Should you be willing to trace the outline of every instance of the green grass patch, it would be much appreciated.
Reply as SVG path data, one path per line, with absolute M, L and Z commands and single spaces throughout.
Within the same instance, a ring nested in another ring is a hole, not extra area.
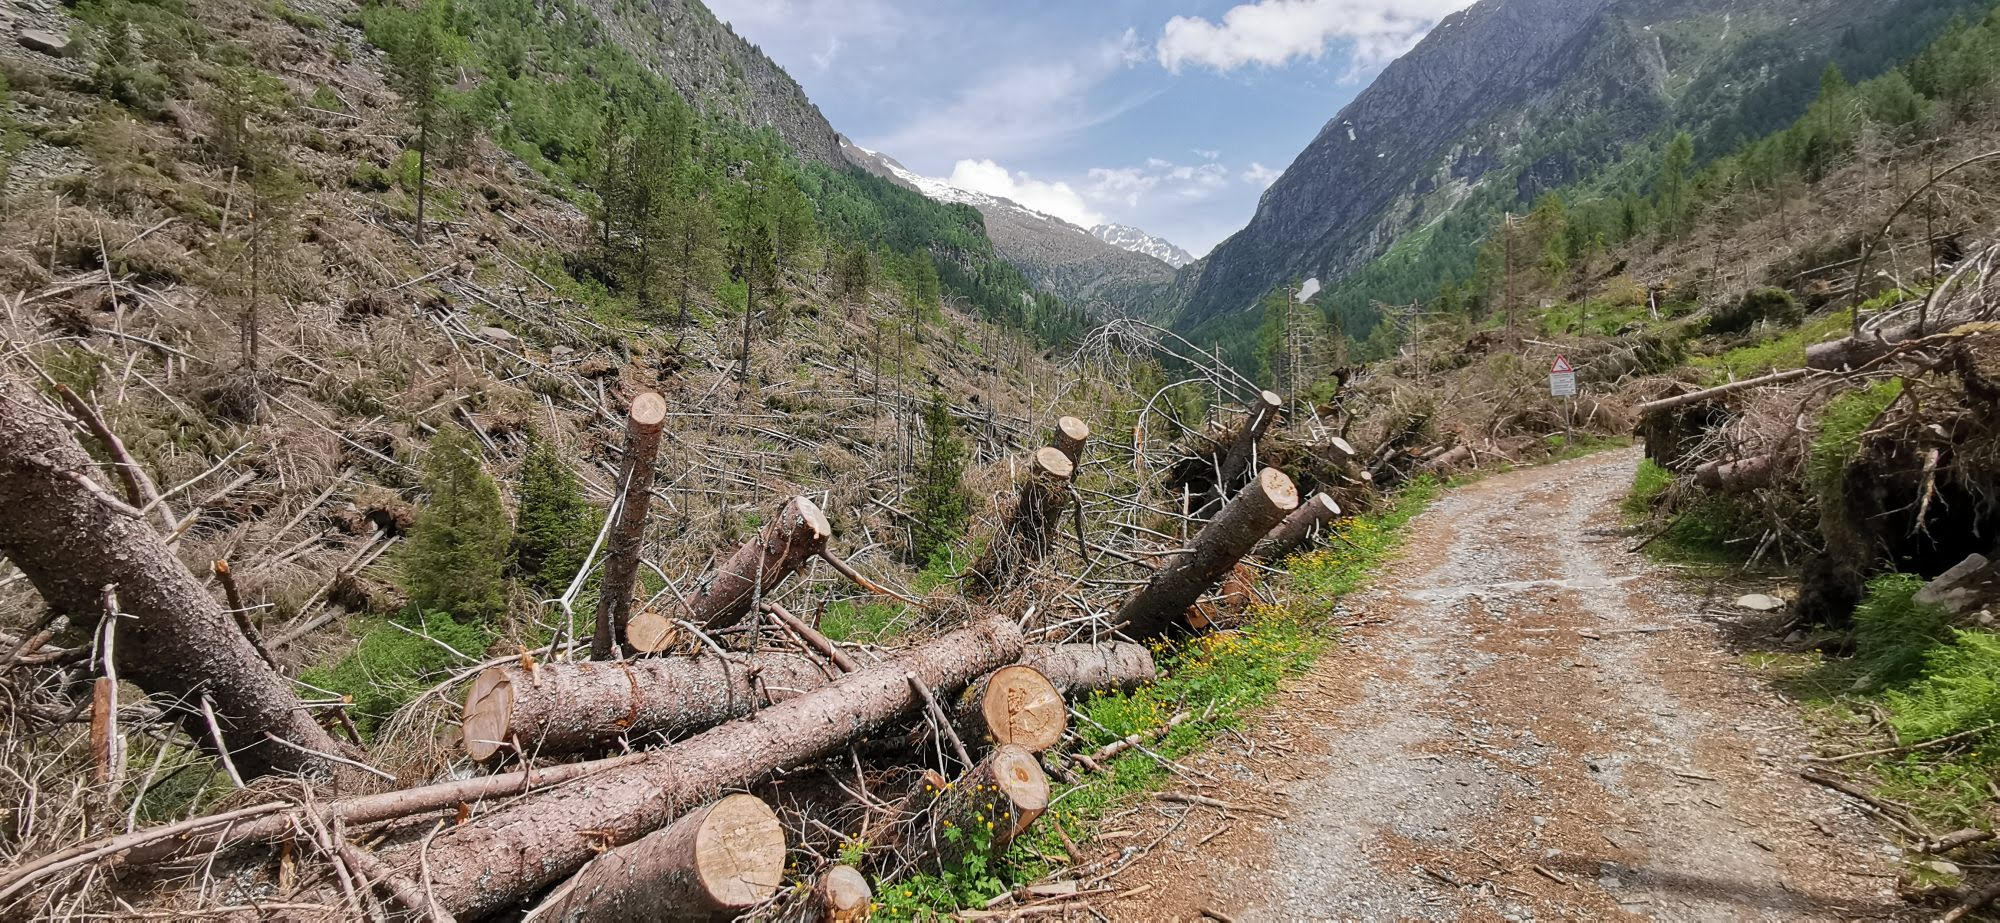
M 900 619 L 906 608 L 899 604 L 879 601 L 841 600 L 828 605 L 820 620 L 819 629 L 829 639 L 839 642 L 875 643 L 900 635 L 903 629 Z
M 1333 639 L 1326 624 L 1339 598 L 1363 586 L 1399 548 L 1409 523 L 1442 489 L 1428 477 L 1411 484 L 1390 503 L 1372 513 L 1342 521 L 1322 549 L 1295 556 L 1287 561 L 1288 575 L 1273 579 L 1278 603 L 1254 608 L 1245 624 L 1234 629 L 1166 643 L 1154 649 L 1161 680 L 1135 692 L 1096 696 L 1078 706 L 1077 730 L 1089 748 L 1164 725 L 1182 711 L 1194 716 L 1146 747 L 1171 760 L 1193 753 L 1225 730 L 1241 727 L 1249 713 L 1269 700 L 1286 678 L 1304 672 Z M 877 885 L 881 919 L 938 919 L 957 909 L 978 907 L 1005 890 L 1047 875 L 1063 850 L 1062 836 L 1085 840 L 1105 814 L 1169 783 L 1171 776 L 1150 754 L 1134 750 L 1109 763 L 1106 774 L 1089 777 L 1077 786 L 1055 785 L 1053 806 L 1010 851 L 999 869 L 987 869 L 984 864 Z
M 1673 485 L 1675 475 L 1649 458 L 1641 460 L 1635 475 L 1633 486 L 1621 503 L 1621 510 L 1628 519 L 1636 521 L 1651 517 L 1659 498 Z
M 1843 393 L 1828 403 L 1821 413 L 1819 431 L 1811 446 L 1807 461 L 1807 483 L 1824 504 L 1839 499 L 1847 465 L 1859 450 L 1862 436 L 1877 417 L 1902 394 L 1901 379 L 1891 379 Z
M 308 687 L 351 697 L 350 714 L 364 735 L 372 735 L 377 727 L 403 705 L 453 672 L 481 659 L 494 636 L 486 626 L 460 623 L 445 613 L 430 613 L 422 616 L 406 615 L 374 622 L 364 628 L 360 641 L 351 652 L 331 664 L 307 670 L 300 675 L 300 682 Z
M 1804 368 L 1807 347 L 1845 334 L 1851 327 L 1853 315 L 1851 309 L 1838 312 L 1809 319 L 1798 327 L 1770 334 L 1766 339 L 1730 350 L 1718 356 L 1697 357 L 1690 360 L 1690 366 L 1712 372 L 1711 379 L 1718 382 L 1725 379 L 1742 379 L 1775 371 Z

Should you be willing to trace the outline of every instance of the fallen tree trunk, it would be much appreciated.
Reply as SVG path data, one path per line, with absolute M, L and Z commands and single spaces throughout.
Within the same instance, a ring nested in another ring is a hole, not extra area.
M 1067 729 L 1068 708 L 1061 691 L 1037 668 L 1023 664 L 1013 664 L 1001 668 L 971 684 L 957 702 L 957 722 L 962 737 L 1002 745 L 1016 745 L 1035 753 L 1050 749 L 1060 742 Z
M 1339 505 L 1326 493 L 1320 493 L 1302 503 L 1264 537 L 1254 550 L 1256 556 L 1269 560 L 1281 558 L 1307 542 L 1313 535 L 1315 528 L 1334 521 L 1341 513 Z
M 0 373 L 0 511 L 0 551 L 20 569 L 50 608 L 68 615 L 73 625 L 96 626 L 111 614 L 106 603 L 113 598 L 124 616 L 116 625 L 115 662 L 120 678 L 137 684 L 178 720 L 187 736 L 212 752 L 225 746 L 237 771 L 252 776 L 277 771 L 329 772 L 343 748 L 303 709 L 290 683 L 263 659 L 232 618 L 167 546 L 140 510 L 119 500 L 89 477 L 98 466 L 64 424 L 62 414 L 42 402 L 10 372 Z M 206 696 L 213 703 L 213 728 L 197 704 Z
M 905 859 L 916 867 L 933 872 L 960 872 L 971 858 L 984 859 L 984 868 L 993 868 L 1011 845 L 1050 805 L 1048 780 L 1034 754 L 1021 747 L 1003 745 L 970 771 L 940 791 L 908 821 L 897 843 Z
M 1713 461 L 1697 466 L 1694 476 L 1697 485 L 1705 489 L 1730 494 L 1742 493 L 1769 485 L 1777 471 L 1777 458 L 1765 455 L 1730 461 Z
M 468 756 L 483 762 L 507 755 L 559 755 L 608 746 L 623 738 L 657 734 L 672 736 L 703 730 L 751 713 L 755 708 L 783 701 L 830 682 L 834 676 L 818 657 L 783 651 L 726 657 L 710 654 L 604 662 L 546 663 L 527 668 L 512 664 L 483 670 L 471 686 L 463 711 L 462 738 Z
M 616 521 L 611 529 L 597 606 L 591 656 L 598 661 L 612 659 L 619 639 L 624 637 L 631 612 L 633 590 L 640 564 L 641 546 L 654 476 L 654 468 L 667 409 L 663 396 L 649 390 L 639 395 L 629 408 L 619 483 L 623 488 Z
M 725 791 L 744 787 L 779 770 L 817 758 L 914 714 L 923 702 L 905 678 L 913 673 L 926 688 L 958 688 L 986 672 L 1017 660 L 1023 651 L 1020 629 L 1009 619 L 992 617 L 951 633 L 884 663 L 868 666 L 819 689 L 673 745 L 647 752 L 589 781 L 540 794 L 441 832 L 426 850 L 436 900 L 457 915 L 476 918 L 510 906 L 586 864 L 599 848 L 632 842 Z
M 1702 390 L 1673 396 L 1641 404 L 1634 411 L 1640 417 L 1693 404 L 1701 403 L 1741 391 L 1762 386 L 1780 384 L 1803 378 L 1813 373 L 1813 369 L 1798 369 L 1778 372 Z
M 728 560 L 705 578 L 693 596 L 686 601 L 687 621 L 705 630 L 733 626 L 750 613 L 754 599 L 771 591 L 792 574 L 804 568 L 824 550 L 832 531 L 822 511 L 806 497 L 794 497 L 760 532 L 758 537 L 742 545 Z M 628 643 L 643 653 L 656 653 L 664 649 L 674 635 L 670 616 L 650 611 L 634 618 L 628 633 Z
M 1091 428 L 1083 421 L 1073 416 L 1064 416 L 1058 420 L 1051 444 L 1069 460 L 1073 469 L 1080 465 L 1086 443 L 1091 433 Z
M 1112 624 L 1133 638 L 1143 639 L 1158 636 L 1185 626 L 1185 613 L 1209 590 L 1213 588 L 1248 551 L 1298 505 L 1297 490 L 1288 476 L 1275 469 L 1265 468 L 1254 481 L 1225 506 L 1220 515 L 1201 530 L 1181 552 L 1121 607 Z
M 783 827 L 771 808 L 755 796 L 736 793 L 686 815 L 665 828 L 596 857 L 529 916 L 536 921 L 589 921 L 593 923 L 654 920 L 729 921 L 768 899 L 782 884 L 787 850 Z
M 1021 663 L 1036 668 L 1064 697 L 1073 697 L 1092 692 L 1121 692 L 1133 690 L 1156 681 L 1157 674 L 1153 655 L 1144 645 L 1130 642 L 1109 642 L 1097 644 L 1067 644 L 1030 647 Z
M 1242 427 L 1237 431 L 1220 463 L 1216 493 L 1225 494 L 1237 486 L 1255 460 L 1257 445 L 1279 416 L 1283 408 L 1283 399 L 1271 391 L 1261 391 L 1256 402 L 1247 409 L 1247 417 Z
M 1017 568 L 1039 561 L 1053 546 L 1070 496 L 1069 485 L 1073 470 L 1071 460 L 1057 448 L 1049 447 L 1037 451 L 1021 486 L 1017 505 L 1005 518 L 983 554 L 967 571 L 967 590 L 978 595 L 988 595 L 1003 587 Z

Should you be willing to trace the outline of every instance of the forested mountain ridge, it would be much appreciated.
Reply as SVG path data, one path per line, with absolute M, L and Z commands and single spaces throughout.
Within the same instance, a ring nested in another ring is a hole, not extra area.
M 1164 311 L 1187 330 L 1242 309 L 1288 280 L 1319 278 L 1330 294 L 1322 300 L 1357 342 L 1374 327 L 1373 301 L 1429 300 L 1442 283 L 1467 278 L 1476 246 L 1503 210 L 1525 211 L 1542 193 L 1584 182 L 1623 162 L 1656 157 L 1673 131 L 1690 132 L 1702 162 L 1787 123 L 1812 100 L 1827 64 L 1835 63 L 1856 79 L 1871 76 L 1916 52 L 1959 11 L 1979 11 L 1985 4 L 1965 2 L 1879 4 L 1834 0 L 1801 4 L 1704 0 L 1657 3 L 1488 0 L 1447 18 L 1330 122 L 1264 196 L 1250 225 L 1180 274 Z M 1399 246 L 1405 255 L 1394 272 L 1370 264 Z M 1220 325 L 1201 339 L 1226 340 L 1232 335 Z M 1366 268 L 1368 278 L 1341 284 Z

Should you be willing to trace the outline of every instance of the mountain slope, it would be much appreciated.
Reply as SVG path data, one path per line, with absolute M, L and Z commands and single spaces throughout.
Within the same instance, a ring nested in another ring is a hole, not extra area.
M 1174 279 L 1174 267 L 1154 254 L 1106 241 L 1088 230 L 1006 199 L 955 187 L 943 181 L 915 173 L 885 154 L 864 149 L 842 138 L 843 150 L 851 164 L 941 202 L 969 205 L 979 211 L 996 250 L 1041 289 L 1066 300 L 1086 305 L 1097 314 L 1127 314 L 1158 302 Z M 1136 229 L 1125 238 L 1172 247 Z
M 1263 197 L 1250 225 L 1181 273 L 1166 308 L 1183 327 L 1191 327 L 1248 305 L 1287 278 L 1320 278 L 1329 287 L 1478 194 L 1505 208 L 1582 179 L 1623 155 L 1628 146 L 1677 127 L 1705 139 L 1704 158 L 1722 152 L 1715 147 L 1789 121 L 1812 96 L 1799 93 L 1800 73 L 1811 73 L 1811 89 L 1828 61 L 1848 62 L 1865 77 L 1892 56 L 1888 46 L 1933 32 L 1955 10 L 1975 5 L 1957 0 L 1912 0 L 1886 5 L 1857 0 L 1674 0 L 1485 0 L 1447 19 L 1330 121 Z
M 1125 225 L 1111 224 L 1100 224 L 1091 229 L 1092 235 L 1118 248 L 1151 256 L 1169 265 L 1177 270 L 1194 261 L 1194 257 L 1185 250 L 1169 241 L 1149 234 L 1141 229 Z

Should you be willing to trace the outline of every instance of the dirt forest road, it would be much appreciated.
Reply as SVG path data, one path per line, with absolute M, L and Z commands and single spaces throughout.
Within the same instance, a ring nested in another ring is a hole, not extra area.
M 1833 920 L 1894 918 L 1908 913 L 1895 896 L 1897 852 L 1845 798 L 1799 778 L 1810 742 L 1795 709 L 1748 672 L 1727 642 L 1726 631 L 1745 615 L 1680 586 L 1628 549 L 1616 513 L 1639 456 L 1627 450 L 1493 477 L 1448 494 L 1415 522 L 1404 555 L 1368 593 L 1349 601 L 1345 620 L 1357 626 L 1238 734 L 1186 762 L 1170 792 L 1200 794 L 1274 815 L 1154 802 L 1108 824 L 1097 848 L 1137 856 L 1107 884 L 1119 893 L 1096 906 L 1114 920 L 1504 919 Z

